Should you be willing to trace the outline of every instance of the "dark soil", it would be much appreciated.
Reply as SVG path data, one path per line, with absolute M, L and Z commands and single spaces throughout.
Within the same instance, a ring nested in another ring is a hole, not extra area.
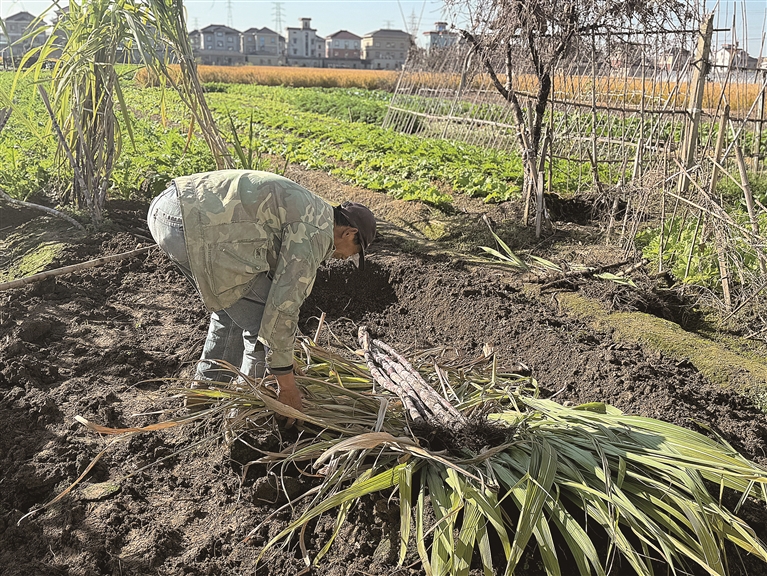
M 78 488 L 54 508 L 16 524 L 27 511 L 52 499 L 76 479 L 109 442 L 73 420 L 75 415 L 112 427 L 137 426 L 155 421 L 160 408 L 182 413 L 181 400 L 168 398 L 169 383 L 152 379 L 187 375 L 200 352 L 209 319 L 196 294 L 159 250 L 0 293 L 0 572 L 6 576 L 49 575 L 138 575 L 299 574 L 305 568 L 297 541 L 268 555 L 257 567 L 256 560 L 263 544 L 285 526 L 291 511 L 279 511 L 245 543 L 243 539 L 285 501 L 270 475 L 244 479 L 221 442 L 200 442 L 218 430 L 192 426 L 133 437 L 116 445 L 88 474 L 84 485 L 129 476 L 117 494 L 99 501 Z M 484 344 L 494 345 L 502 365 L 527 365 L 546 394 L 568 402 L 606 401 L 625 411 L 694 427 L 694 420 L 712 426 L 748 457 L 766 465 L 767 417 L 746 400 L 709 383 L 688 363 L 673 361 L 636 345 L 626 345 L 560 313 L 554 302 L 527 296 L 516 282 L 494 271 L 469 267 L 459 258 L 424 256 L 404 247 L 384 231 L 371 249 L 366 270 L 359 273 L 350 263 L 323 267 L 302 313 L 301 329 L 312 334 L 323 311 L 335 335 L 354 348 L 357 325 L 366 324 L 375 335 L 403 352 L 439 346 L 454 348 L 460 355 L 479 356 Z M 323 567 L 313 574 L 342 575 L 422 574 L 416 556 L 408 568 L 396 569 L 398 510 L 384 493 L 355 508 Z M 113 201 L 109 207 L 113 228 L 70 247 L 51 268 L 135 249 L 145 234 L 145 204 Z M 2 227 L 34 222 L 43 227 L 58 225 L 50 217 L 3 207 Z M 335 516 L 329 515 L 306 532 L 306 547 L 316 552 L 327 539 Z M 748 521 L 763 538 L 767 533 L 767 509 L 755 505 L 748 508 Z M 765 564 L 732 558 L 733 574 L 767 575 Z M 296 477 L 286 489 L 295 496 L 308 488 L 309 482 Z M 265 430 L 254 441 L 276 446 L 276 433 Z M 532 559 L 518 574 L 537 574 Z M 647 309 L 664 307 L 651 301 Z M 624 574 L 617 565 L 610 574 Z

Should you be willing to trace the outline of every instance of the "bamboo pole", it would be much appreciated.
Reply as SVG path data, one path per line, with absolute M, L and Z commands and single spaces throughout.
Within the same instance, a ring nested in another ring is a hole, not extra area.
M 688 111 L 689 116 L 682 153 L 682 160 L 686 169 L 680 174 L 677 189 L 677 193 L 681 195 L 689 188 L 688 170 L 693 166 L 698 137 L 699 126 L 707 74 L 710 64 L 708 60 L 713 32 L 713 13 L 710 13 L 702 23 L 696 51 Z
M 745 162 L 740 144 L 736 140 L 733 144 L 735 155 L 738 166 L 748 213 L 752 230 L 757 237 L 759 236 L 759 224 L 755 209 L 753 194 L 748 180 L 748 176 Z M 767 263 L 762 253 L 759 253 L 758 258 L 761 275 L 767 274 Z M 735 134 L 734 126 L 730 123 L 731 131 Z
M 698 215 L 694 232 L 693 237 L 691 241 L 690 246 L 687 257 L 683 282 L 688 278 L 694 251 L 696 244 L 699 230 L 700 230 L 704 215 L 704 214 L 701 210 Z
M 718 262 L 725 306 L 728 311 L 732 308 L 732 300 L 730 286 L 730 277 L 725 248 L 725 239 L 723 229 L 715 223 L 713 223 Z M 709 196 L 715 199 L 715 191 L 719 175 L 719 166 L 720 156 L 722 152 L 726 130 L 729 120 L 729 106 L 725 105 L 722 116 L 714 152 L 714 165 L 712 171 L 711 180 L 709 186 Z
M 763 245 L 766 245 L 767 240 L 754 232 L 737 224 L 732 217 L 708 196 L 707 192 L 696 183 L 694 181 L 693 184 L 702 194 L 706 199 L 717 211 L 709 210 L 697 203 L 675 194 L 671 192 L 667 192 L 668 195 L 673 197 L 677 200 L 687 205 L 704 211 L 710 215 L 726 223 L 731 227 L 739 231 L 752 238 Z M 677 159 L 676 161 L 678 166 L 684 171 L 684 169 Z
M 754 143 L 753 144 L 754 172 L 759 173 L 761 156 L 761 141 L 765 120 L 765 103 L 767 92 L 766 90 L 762 90 L 758 99 L 758 118 L 755 127 Z M 767 69 L 762 72 L 765 79 L 765 83 L 767 83 Z
M 21 287 L 30 283 L 65 274 L 105 264 L 105 263 L 123 259 L 138 255 L 147 252 L 157 245 L 152 245 L 127 252 L 103 257 L 64 267 L 39 273 L 34 275 L 3 283 L 0 283 L 0 292 L 10 289 Z

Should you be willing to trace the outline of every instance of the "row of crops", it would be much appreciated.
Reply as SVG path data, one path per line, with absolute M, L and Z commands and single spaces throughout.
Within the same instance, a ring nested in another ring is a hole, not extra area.
M 241 167 L 279 170 L 286 161 L 329 172 L 343 180 L 405 200 L 418 200 L 437 205 L 450 204 L 453 194 L 460 193 L 500 202 L 519 194 L 522 177 L 522 162 L 515 155 L 462 144 L 398 133 L 379 128 L 390 96 L 387 92 L 352 89 L 287 88 L 249 85 L 207 84 L 209 103 L 230 143 L 236 136 L 247 160 L 239 159 Z M 133 116 L 129 126 L 122 125 L 119 156 L 113 175 L 113 196 L 155 192 L 174 175 L 214 169 L 215 164 L 203 140 L 195 135 L 189 136 L 189 119 L 174 93 L 156 88 L 140 88 L 128 82 L 125 88 L 126 100 Z M 17 94 L 15 105 L 22 113 L 15 113 L 0 138 L 0 155 L 11 160 L 0 167 L 0 187 L 16 198 L 25 198 L 42 189 L 55 189 L 57 180 L 67 180 L 67 166 L 57 157 L 54 137 L 46 130 L 47 117 L 31 86 Z

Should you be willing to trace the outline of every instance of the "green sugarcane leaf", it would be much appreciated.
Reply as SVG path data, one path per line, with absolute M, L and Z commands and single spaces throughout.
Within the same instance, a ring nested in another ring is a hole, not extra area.
M 530 259 L 534 262 L 540 265 L 546 269 L 552 271 L 559 272 L 563 272 L 563 268 L 550 261 L 530 254 Z
M 604 273 L 595 274 L 594 277 L 610 281 L 616 284 L 622 285 L 629 286 L 633 288 L 637 288 L 636 284 L 630 279 L 607 272 L 602 272 Z
M 399 464 L 372 477 L 357 481 L 347 488 L 326 499 L 319 504 L 306 511 L 296 520 L 291 523 L 267 543 L 258 557 L 259 562 L 265 551 L 278 541 L 294 531 L 295 529 L 316 517 L 346 502 L 358 499 L 368 494 L 388 489 L 396 485 L 404 464 Z
M 318 566 L 321 560 L 329 550 L 336 538 L 347 517 L 349 511 L 355 500 L 348 500 L 340 505 L 333 532 L 331 536 L 320 551 L 318 553 L 312 563 L 314 566 Z
M 451 497 L 445 489 L 446 478 L 439 474 L 435 468 L 430 466 L 426 470 L 426 474 L 432 508 L 435 514 L 436 522 L 432 527 L 433 539 L 431 557 L 433 576 L 446 576 L 452 569 L 452 558 L 455 545 L 453 532 L 455 524 L 455 517 L 458 511 L 453 505 Z
M 408 550 L 408 545 L 410 537 L 411 526 L 412 506 L 413 472 L 414 467 L 412 462 L 402 468 L 398 484 L 400 499 L 400 549 L 398 562 L 400 566 L 404 563 L 405 557 Z
M 483 569 L 484 576 L 493 576 L 495 573 L 492 557 L 492 553 L 489 534 L 485 523 L 480 522 L 478 526 L 477 540 Z
M 427 490 L 427 482 L 425 474 L 421 474 L 420 490 L 418 494 L 416 512 L 416 544 L 418 553 L 426 576 L 433 576 L 433 572 L 427 549 L 425 543 L 425 524 L 424 520 L 425 508 L 425 497 Z
M 475 544 L 483 518 L 480 509 L 473 501 L 469 499 L 465 503 L 461 527 L 457 538 L 453 561 L 454 567 L 452 573 L 456 576 L 468 576 Z
M 507 565 L 506 574 L 512 575 L 535 528 L 552 485 L 557 466 L 557 457 L 551 446 L 544 438 L 533 443 L 530 471 L 527 477 L 524 500 L 520 509 L 520 515 L 512 546 L 511 556 Z
M 578 568 L 580 576 L 591 576 L 592 567 L 597 576 L 605 576 L 605 572 L 593 543 L 587 533 L 567 509 L 562 506 L 557 498 L 546 502 L 546 510 L 567 544 L 573 558 Z

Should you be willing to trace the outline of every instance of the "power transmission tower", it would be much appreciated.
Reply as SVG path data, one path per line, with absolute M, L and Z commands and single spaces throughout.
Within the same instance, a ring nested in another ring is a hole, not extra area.
M 391 29 L 392 27 L 392 20 L 385 20 L 384 23 L 385 29 Z
M 231 28 L 232 26 L 233 28 L 233 19 L 232 0 L 227 0 L 227 26 Z
M 282 34 L 283 20 L 284 15 L 283 10 L 283 2 L 273 2 L 273 11 L 275 31 L 279 34 Z
M 407 27 L 408 27 L 407 31 L 411 36 L 416 37 L 418 33 L 418 30 L 420 23 L 419 19 L 414 9 L 413 9 L 411 13 Z
M 193 29 L 195 30 L 199 30 L 199 19 L 198 17 L 194 17 L 193 20 Z

